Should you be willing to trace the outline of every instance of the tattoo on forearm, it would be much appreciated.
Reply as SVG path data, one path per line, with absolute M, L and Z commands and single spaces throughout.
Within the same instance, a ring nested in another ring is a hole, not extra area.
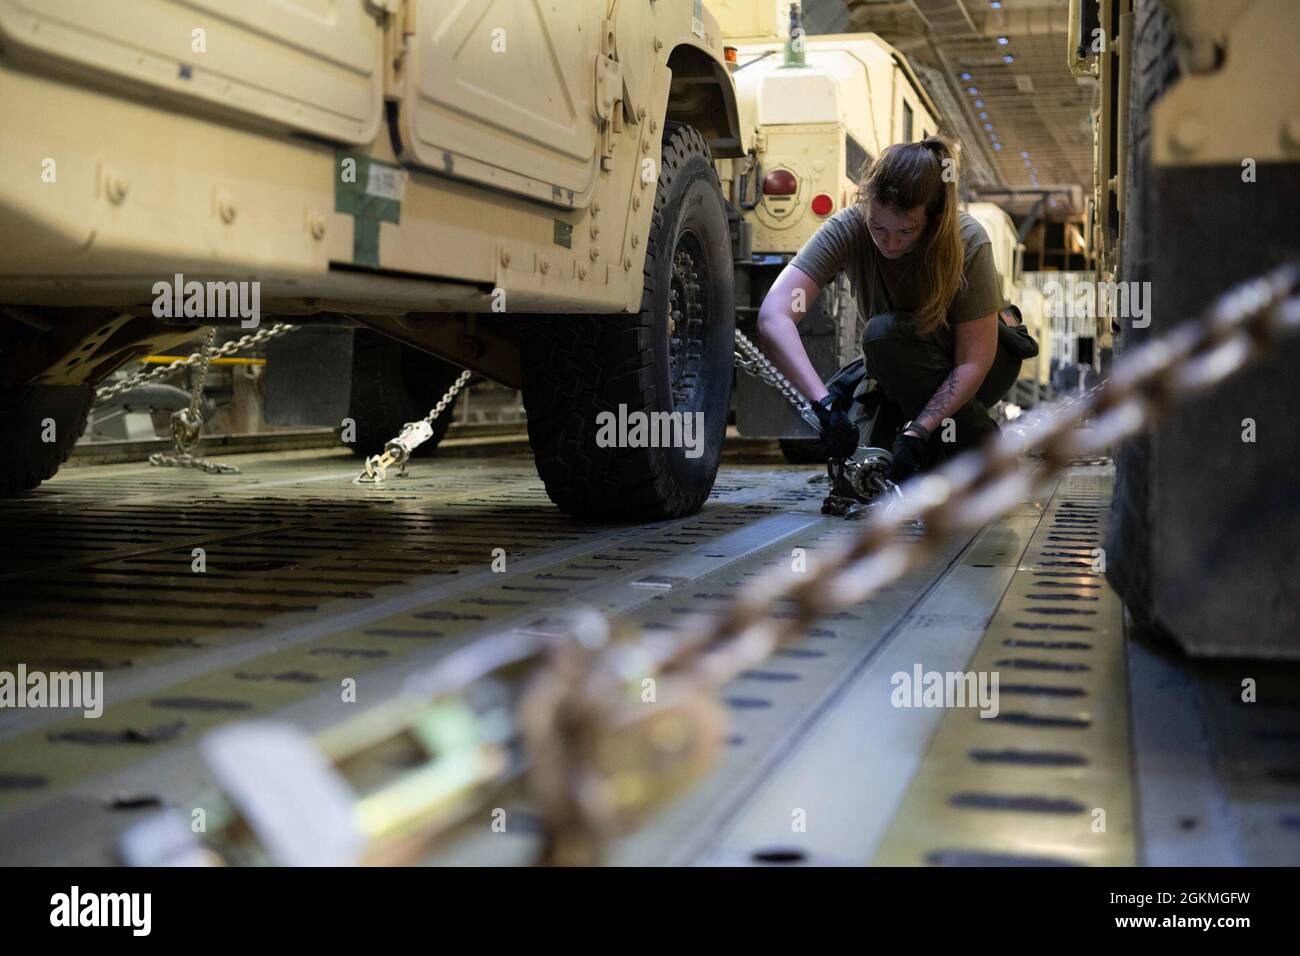
M 959 381 L 958 370 L 954 369 L 940 386 L 918 416 L 916 420 L 924 422 L 929 416 L 933 416 L 937 422 L 948 416 L 958 408 L 957 402 Z

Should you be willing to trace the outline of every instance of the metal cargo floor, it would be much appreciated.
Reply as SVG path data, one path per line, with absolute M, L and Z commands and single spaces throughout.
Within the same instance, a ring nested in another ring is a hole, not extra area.
M 24 500 L 0 503 L 1 670 L 104 670 L 108 704 L 98 721 L 55 710 L 0 711 L 0 863 L 113 863 L 116 834 L 152 807 L 199 807 L 210 789 L 193 745 L 207 730 L 231 721 L 276 716 L 316 732 L 395 692 L 406 674 L 483 635 L 511 628 L 546 628 L 567 607 L 585 605 L 671 629 L 687 614 L 722 606 L 745 580 L 803 548 L 812 553 L 856 527 L 818 512 L 826 484 L 752 450 L 725 462 L 709 504 L 693 518 L 635 526 L 592 525 L 563 517 L 548 503 L 526 451 L 416 462 L 409 477 L 376 487 L 352 485 L 357 463 L 345 454 L 311 450 L 241 456 L 239 475 L 217 476 L 130 464 L 71 468 Z M 863 604 L 820 621 L 799 645 L 785 649 L 723 689 L 733 724 L 724 759 L 701 784 L 611 850 L 613 864 L 1126 864 L 1300 863 L 1300 668 L 1269 664 L 1194 665 L 1158 645 L 1126 639 L 1122 607 L 1092 563 L 1104 540 L 1111 485 L 1109 465 L 1076 465 L 1044 495 L 936 553 L 926 565 Z M 505 834 L 471 822 L 431 853 L 430 863 L 528 863 L 537 848 L 537 819 L 522 805 L 508 807 Z M 999 673 L 999 711 L 893 706 L 891 678 L 920 671 Z M 357 679 L 358 703 L 341 703 L 338 687 L 344 677 Z M 1240 702 L 1241 678 L 1257 680 L 1259 701 Z M 207 571 L 194 573 L 199 548 Z

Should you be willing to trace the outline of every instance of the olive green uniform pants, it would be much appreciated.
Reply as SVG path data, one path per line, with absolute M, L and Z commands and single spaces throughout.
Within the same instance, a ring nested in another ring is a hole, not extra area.
M 946 325 L 927 338 L 917 335 L 911 316 L 904 313 L 880 313 L 868 320 L 863 337 L 863 353 L 866 369 L 883 394 L 867 443 L 890 450 L 901 426 L 919 414 L 954 368 L 955 333 Z M 933 431 L 927 449 L 932 462 L 944 460 L 961 451 L 975 446 L 1000 429 L 987 410 L 1009 392 L 1018 377 L 1022 362 L 1000 336 L 994 362 L 974 398 L 952 415 L 955 427 L 954 441 L 943 442 L 943 427 Z

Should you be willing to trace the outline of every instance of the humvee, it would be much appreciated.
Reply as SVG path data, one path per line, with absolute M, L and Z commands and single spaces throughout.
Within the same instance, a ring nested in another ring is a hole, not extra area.
M 127 362 L 182 342 L 206 324 L 248 328 L 271 321 L 357 328 L 522 390 L 538 471 L 552 500 L 566 512 L 597 517 L 663 517 L 690 513 L 706 500 L 717 470 L 731 385 L 734 319 L 731 229 L 713 161 L 746 154 L 736 98 L 716 21 L 698 0 L 570 0 L 535 3 L 441 0 L 284 0 L 275 4 L 206 0 L 0 0 L 0 377 L 0 492 L 21 492 L 53 474 L 81 433 L 95 386 Z M 704 454 L 688 459 L 681 448 L 601 446 L 596 415 L 625 406 L 641 412 L 705 413 Z M 386 390 L 427 389 L 435 370 L 403 362 L 400 350 L 375 348 L 369 335 L 353 367 L 371 377 L 352 392 L 383 405 Z

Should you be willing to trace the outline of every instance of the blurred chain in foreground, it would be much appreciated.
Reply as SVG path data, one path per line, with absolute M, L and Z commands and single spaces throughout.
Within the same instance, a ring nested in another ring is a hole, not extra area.
M 543 863 L 597 864 L 610 840 L 637 824 L 712 767 L 725 739 L 726 718 L 716 688 L 802 635 L 815 619 L 861 602 L 921 562 L 941 538 L 955 531 L 977 529 L 1012 509 L 1072 461 L 1097 455 L 1152 424 L 1172 403 L 1211 389 L 1300 327 L 1300 264 L 1292 264 L 1229 291 L 1204 314 L 1117 360 L 1111 378 L 1092 393 L 1027 414 L 993 441 L 909 482 L 894 508 L 874 513 L 845 544 L 822 552 L 803 574 L 782 570 L 755 578 L 718 617 L 694 616 L 677 632 L 640 633 L 629 623 L 610 624 L 593 611 L 579 617 L 570 635 L 554 636 L 514 632 L 477 641 L 409 680 L 402 696 L 329 729 L 313 741 L 287 724 L 237 724 L 211 734 L 202 745 L 215 781 L 226 797 L 227 813 L 209 828 L 219 858 L 174 817 L 128 831 L 122 851 L 129 863 L 238 861 L 270 856 L 274 862 L 399 862 L 415 860 L 434 838 L 475 815 L 479 827 L 506 789 L 522 783 L 544 823 Z M 895 531 L 923 518 L 923 533 L 904 541 Z M 647 680 L 653 680 L 653 702 L 644 697 Z

